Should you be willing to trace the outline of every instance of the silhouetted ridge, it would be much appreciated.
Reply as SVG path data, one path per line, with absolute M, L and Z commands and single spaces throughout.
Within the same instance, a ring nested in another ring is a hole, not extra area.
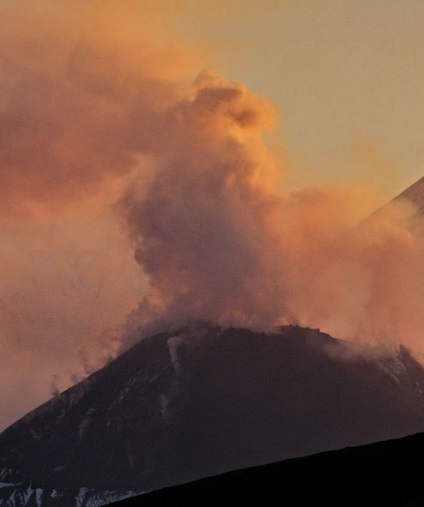
M 424 505 L 424 494 L 422 486 L 422 473 L 420 465 L 424 451 L 424 434 L 418 434 L 407 438 L 330 452 L 237 471 L 158 491 L 112 504 L 124 507 L 140 506 L 151 507 L 171 505 L 175 507 L 215 507 L 219 505 L 320 505 L 339 507 L 356 506 L 412 507 Z

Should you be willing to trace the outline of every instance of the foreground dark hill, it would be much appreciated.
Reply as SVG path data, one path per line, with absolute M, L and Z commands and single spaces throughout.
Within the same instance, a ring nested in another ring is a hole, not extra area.
M 116 360 L 81 383 L 37 409 L 0 434 L 0 481 L 12 484 L 0 489 L 0 499 L 6 499 L 31 485 L 31 496 L 37 487 L 43 505 L 77 505 L 76 496 L 89 494 L 83 488 L 99 491 L 146 492 L 239 468 L 412 434 L 424 430 L 424 371 L 405 349 L 384 358 L 346 358 L 346 346 L 316 330 L 288 327 L 275 334 L 261 334 L 242 329 L 221 330 L 212 326 L 200 326 L 172 335 L 164 333 L 141 341 Z
M 423 474 L 421 465 L 424 454 L 424 433 L 401 439 L 320 454 L 233 472 L 162 490 L 114 503 L 115 507 L 167 507 L 215 507 L 221 505 L 320 505 L 339 507 L 354 506 L 416 507 L 424 505 Z

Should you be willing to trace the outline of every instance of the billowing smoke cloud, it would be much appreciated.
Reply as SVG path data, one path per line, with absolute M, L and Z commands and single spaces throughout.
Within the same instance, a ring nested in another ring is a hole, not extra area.
M 151 332 L 156 328 L 183 325 L 188 319 L 205 319 L 225 325 L 239 325 L 265 329 L 282 323 L 317 327 L 356 344 L 386 349 L 403 343 L 419 353 L 423 348 L 420 331 L 423 325 L 423 300 L 420 288 L 423 282 L 424 238 L 420 215 L 411 203 L 399 201 L 386 207 L 370 219 L 360 222 L 377 207 L 379 196 L 365 187 L 306 189 L 289 196 L 278 194 L 278 164 L 261 138 L 272 117 L 269 106 L 239 85 L 228 83 L 217 76 L 205 73 L 195 81 L 190 98 L 179 102 L 171 109 L 163 132 L 166 150 L 158 153 L 154 171 L 140 179 L 140 188 L 133 188 L 121 202 L 136 246 L 136 258 L 148 276 L 150 290 L 133 316 L 134 326 Z
M 228 83 L 211 73 L 203 73 L 194 83 L 188 96 L 168 110 L 161 132 L 161 143 L 156 146 L 154 171 L 141 177 L 139 185 L 127 193 L 121 204 L 137 246 L 136 258 L 149 278 L 152 289 L 140 305 L 139 315 L 143 323 L 155 316 L 181 325 L 188 319 L 205 319 L 224 324 L 239 324 L 262 327 L 272 325 L 281 313 L 284 295 L 280 237 L 278 231 L 282 201 L 272 188 L 276 183 L 276 163 L 261 139 L 262 131 L 272 120 L 272 110 L 268 104 L 254 96 L 242 86 Z
M 421 286 L 423 275 L 424 246 L 419 217 L 412 205 L 401 201 L 389 206 L 358 226 L 377 206 L 379 196 L 365 187 L 307 189 L 287 197 L 278 192 L 280 167 L 262 139 L 265 130 L 272 121 L 272 108 L 242 86 L 230 83 L 210 73 L 204 73 L 195 81 L 189 98 L 181 100 L 170 109 L 162 133 L 165 149 L 160 145 L 155 161 L 154 171 L 140 177 L 139 186 L 127 193 L 121 204 L 136 245 L 136 258 L 148 276 L 151 289 L 132 316 L 136 327 L 162 327 L 183 325 L 188 319 L 205 319 L 225 325 L 239 325 L 270 330 L 275 324 L 294 323 L 320 328 L 342 339 L 378 347 L 393 347 L 402 342 L 417 351 L 422 349 L 420 333 L 423 312 L 416 307 L 422 305 Z
M 392 344 L 403 342 L 420 352 L 424 313 L 424 245 L 415 209 L 400 202 L 357 226 L 377 205 L 372 193 L 362 188 L 307 189 L 289 196 L 281 194 L 282 165 L 265 140 L 275 118 L 273 107 L 240 84 L 230 83 L 212 71 L 199 72 L 200 57 L 163 34 L 159 2 L 128 0 L 8 1 L 0 4 L 0 278 L 0 333 L 3 364 L 1 403 L 4 408 L 3 425 L 47 396 L 48 389 L 62 388 L 105 361 L 123 343 L 159 328 L 175 328 L 195 319 L 266 329 L 287 322 L 317 327 L 355 343 Z M 164 397 L 163 414 L 170 410 Z M 131 310 L 126 326 L 121 326 Z

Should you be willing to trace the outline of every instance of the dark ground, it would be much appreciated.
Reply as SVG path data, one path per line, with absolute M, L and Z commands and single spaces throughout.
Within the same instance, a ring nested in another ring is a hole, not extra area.
M 402 439 L 326 453 L 233 472 L 154 492 L 113 504 L 125 507 L 138 506 L 209 507 L 223 505 L 235 505 L 252 504 L 262 506 L 310 506 L 319 505 L 344 507 L 349 506 L 365 507 L 370 506 L 380 507 L 395 506 L 409 507 L 424 506 L 424 433 Z

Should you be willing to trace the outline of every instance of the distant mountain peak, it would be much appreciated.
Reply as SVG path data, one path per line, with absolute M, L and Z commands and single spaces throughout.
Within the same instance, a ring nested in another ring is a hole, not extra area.
M 420 214 L 424 214 L 424 177 L 422 177 L 402 192 L 397 196 L 396 196 L 394 200 L 398 200 L 405 199 L 409 201 L 414 204 L 417 208 Z

